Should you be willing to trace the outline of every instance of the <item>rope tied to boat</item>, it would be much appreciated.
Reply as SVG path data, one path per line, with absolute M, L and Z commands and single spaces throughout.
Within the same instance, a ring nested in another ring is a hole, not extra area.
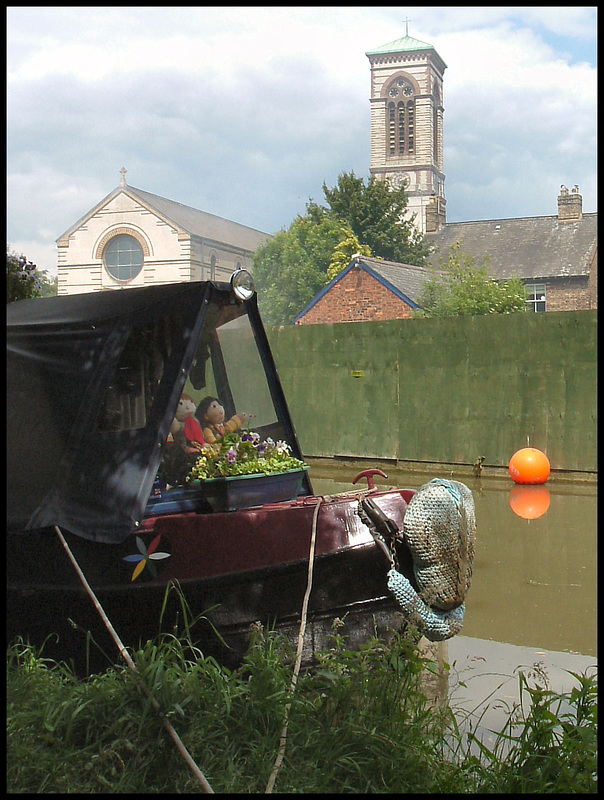
M 364 498 L 359 505 L 359 515 L 368 527 L 377 543 L 387 555 L 390 565 L 387 575 L 387 586 L 406 616 L 430 641 L 439 641 L 450 638 L 462 629 L 465 610 L 465 599 L 471 583 L 474 557 L 476 525 L 475 507 L 471 491 L 464 483 L 442 479 L 434 479 L 417 490 L 406 509 L 402 531 L 373 503 Z M 399 569 L 396 560 L 396 542 L 406 545 L 413 558 L 413 575 L 416 586 Z

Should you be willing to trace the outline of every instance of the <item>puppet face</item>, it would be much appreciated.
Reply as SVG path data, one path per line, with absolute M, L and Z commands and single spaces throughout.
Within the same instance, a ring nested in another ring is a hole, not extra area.
M 218 401 L 213 400 L 207 409 L 204 416 L 210 423 L 215 425 L 220 424 L 224 421 L 225 413 L 224 408 Z
M 193 400 L 188 395 L 183 395 L 180 400 L 176 410 L 175 416 L 178 421 L 183 421 L 188 417 L 193 415 L 196 409 L 196 406 Z

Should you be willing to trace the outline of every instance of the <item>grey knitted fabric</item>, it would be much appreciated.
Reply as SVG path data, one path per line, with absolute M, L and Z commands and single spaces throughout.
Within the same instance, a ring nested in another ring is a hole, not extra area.
M 406 577 L 392 568 L 388 573 L 388 587 L 396 599 L 408 621 L 416 625 L 419 631 L 430 641 L 442 641 L 450 638 L 459 632 L 463 626 L 465 603 L 450 611 L 442 611 L 431 608 L 417 594 Z
M 470 586 L 473 568 L 476 525 L 475 507 L 472 493 L 463 483 L 441 479 L 435 479 L 420 488 L 412 498 L 405 513 L 403 531 L 405 540 L 413 556 L 415 576 L 422 600 L 433 609 L 449 612 L 462 604 Z

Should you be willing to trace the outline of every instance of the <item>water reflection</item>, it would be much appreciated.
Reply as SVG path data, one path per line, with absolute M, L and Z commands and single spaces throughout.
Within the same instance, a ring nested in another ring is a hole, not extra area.
M 596 485 L 557 483 L 549 479 L 547 486 L 516 486 L 508 479 L 461 477 L 449 474 L 420 474 L 386 469 L 388 480 L 377 478 L 376 483 L 381 489 L 390 486 L 417 488 L 435 476 L 462 480 L 473 492 L 476 504 L 477 536 L 473 583 L 467 599 L 463 636 L 555 651 L 567 651 L 591 656 L 596 654 L 596 546 Z M 311 476 L 315 492 L 329 494 L 351 490 L 356 467 L 311 462 Z M 515 494 L 520 489 L 545 489 L 548 494 L 525 493 Z M 522 508 L 526 517 L 518 513 Z
M 536 519 L 542 516 L 546 513 L 550 505 L 550 493 L 548 488 L 543 485 L 529 486 L 515 486 L 510 490 L 509 497 L 509 504 L 513 511 L 520 517 L 527 520 Z

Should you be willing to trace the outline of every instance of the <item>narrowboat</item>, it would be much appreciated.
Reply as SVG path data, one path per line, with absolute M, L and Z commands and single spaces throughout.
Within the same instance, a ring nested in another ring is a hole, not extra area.
M 241 269 L 227 282 L 191 282 L 26 300 L 7 306 L 7 524 L 8 641 L 19 636 L 39 644 L 46 640 L 45 653 L 53 658 L 78 658 L 86 649 L 116 655 L 114 646 L 70 558 L 69 550 L 123 642 L 132 647 L 160 632 L 183 631 L 188 613 L 197 619 L 193 632 L 202 650 L 233 666 L 240 661 L 253 625 L 292 629 L 299 623 L 312 555 L 312 588 L 308 606 L 309 648 L 323 643 L 333 619 L 345 620 L 353 637 L 363 631 L 379 633 L 401 615 L 387 584 L 388 558 L 359 512 L 359 499 L 368 496 L 399 531 L 414 490 L 380 490 L 373 485 L 373 470 L 363 471 L 347 494 L 320 497 L 315 495 L 259 311 L 251 275 Z M 189 418 L 196 428 L 203 398 L 217 398 L 227 420 L 238 420 L 240 440 L 246 430 L 255 443 L 279 445 L 295 464 L 281 472 L 229 475 L 191 481 L 192 470 L 201 454 L 198 444 L 182 435 L 177 413 L 184 394 L 196 412 Z M 399 567 L 413 581 L 412 559 L 402 540 L 396 544 Z

